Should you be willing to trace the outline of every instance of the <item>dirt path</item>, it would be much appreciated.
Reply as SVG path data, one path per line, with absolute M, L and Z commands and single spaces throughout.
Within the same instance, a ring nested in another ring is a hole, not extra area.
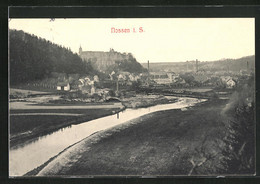
M 48 94 L 49 92 L 36 91 L 32 90 L 28 90 L 20 89 L 10 88 L 10 94 L 17 93 L 25 94 L 26 95 L 30 95 L 28 94 L 32 95 L 33 93 L 33 95 L 38 94 Z
M 223 139 L 225 132 L 220 113 L 225 104 L 222 100 L 215 102 L 206 102 L 205 104 L 196 106 L 191 109 L 186 111 L 174 110 L 163 111 L 150 114 L 103 132 L 98 133 L 85 139 L 79 143 L 73 146 L 59 155 L 38 173 L 39 176 L 50 175 L 215 175 L 219 174 L 218 168 L 222 168 L 221 161 L 222 156 L 221 152 L 224 146 Z

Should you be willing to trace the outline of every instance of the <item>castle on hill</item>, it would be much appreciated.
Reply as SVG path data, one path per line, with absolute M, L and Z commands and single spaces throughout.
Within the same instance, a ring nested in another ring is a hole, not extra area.
M 129 58 L 129 54 L 117 52 L 113 49 L 111 48 L 109 52 L 99 51 L 83 51 L 81 46 L 80 45 L 79 51 L 79 55 L 83 60 L 91 62 L 94 68 L 100 71 L 106 71 L 107 68 L 112 65 L 118 60 L 124 60 Z

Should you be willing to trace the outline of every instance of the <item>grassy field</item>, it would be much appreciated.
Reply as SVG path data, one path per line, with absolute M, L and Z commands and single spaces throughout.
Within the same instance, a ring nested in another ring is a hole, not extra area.
M 187 111 L 175 110 L 162 111 L 146 115 L 127 124 L 122 125 L 104 132 L 99 133 L 91 137 L 84 140 L 69 151 L 64 153 L 59 156 L 42 172 L 39 173 L 42 175 L 211 175 L 220 174 L 218 168 L 223 167 L 221 163 L 222 156 L 222 152 L 224 145 L 223 141 L 225 134 L 225 128 L 223 122 L 225 118 L 221 112 L 227 101 L 221 100 L 213 101 L 209 101 L 191 108 Z

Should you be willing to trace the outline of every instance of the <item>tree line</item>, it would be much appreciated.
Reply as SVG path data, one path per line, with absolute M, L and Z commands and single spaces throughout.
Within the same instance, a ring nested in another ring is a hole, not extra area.
M 224 59 L 213 61 L 200 61 L 198 64 L 198 70 L 201 71 L 208 71 L 213 72 L 224 71 L 229 72 L 233 71 L 234 72 L 238 72 L 242 70 L 248 70 L 254 72 L 255 66 L 255 57 L 253 54 L 252 56 L 248 56 L 236 59 Z M 175 62 L 155 63 L 150 63 L 150 71 L 155 71 L 153 72 L 160 71 L 164 71 L 162 70 L 176 72 L 178 73 L 182 71 L 183 72 L 191 71 L 195 72 L 196 68 L 195 61 L 187 61 L 185 62 Z M 147 63 L 142 63 L 142 66 L 147 67 Z

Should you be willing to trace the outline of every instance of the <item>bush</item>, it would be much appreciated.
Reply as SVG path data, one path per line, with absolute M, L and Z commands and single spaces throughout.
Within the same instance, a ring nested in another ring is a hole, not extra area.
M 239 88 L 240 89 L 233 94 L 227 106 L 224 110 L 228 118 L 227 131 L 227 135 L 225 140 L 226 148 L 223 152 L 224 157 L 223 163 L 226 167 L 225 172 L 228 174 L 253 174 L 255 171 L 255 118 L 254 120 L 255 114 L 254 85 L 254 82 L 250 81 L 253 79 L 249 79 L 248 83 Z

